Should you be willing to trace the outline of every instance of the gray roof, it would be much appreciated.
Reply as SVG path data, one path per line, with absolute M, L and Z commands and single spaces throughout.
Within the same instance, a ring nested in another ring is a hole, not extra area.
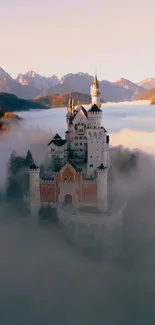
M 87 111 L 90 112 L 102 112 L 102 110 L 95 104 L 91 105 L 93 106 Z
M 65 145 L 65 144 L 67 140 L 66 139 L 62 139 L 59 135 L 60 134 L 56 134 L 53 138 L 48 144 L 48 146 L 53 143 L 53 144 L 57 146 L 61 146 Z

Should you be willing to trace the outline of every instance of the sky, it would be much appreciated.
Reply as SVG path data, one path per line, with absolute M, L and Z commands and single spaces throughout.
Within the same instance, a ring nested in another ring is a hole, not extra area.
M 114 81 L 123 77 L 131 80 L 137 82 L 147 77 L 155 77 L 155 67 L 154 63 L 155 53 L 155 36 L 154 32 L 155 24 L 155 0 L 150 0 L 146 1 L 142 0 L 110 0 L 106 1 L 100 0 L 55 0 L 1 0 L 0 19 L 0 66 L 14 77 L 19 73 L 24 73 L 29 70 L 33 70 L 42 75 L 49 76 L 56 74 L 59 78 L 68 73 L 85 72 L 93 75 L 97 68 L 99 80 L 103 79 Z

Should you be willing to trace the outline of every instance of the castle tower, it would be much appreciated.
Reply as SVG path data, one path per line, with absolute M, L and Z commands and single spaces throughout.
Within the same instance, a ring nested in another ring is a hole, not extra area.
M 88 114 L 88 116 L 89 126 L 86 131 L 87 135 L 87 166 L 87 174 L 88 176 L 92 175 L 93 176 L 96 169 L 102 164 L 106 167 L 110 166 L 109 165 L 109 157 L 108 159 L 109 150 L 108 152 L 109 146 L 109 136 L 107 136 L 107 133 L 104 127 L 101 126 L 102 120 L 102 110 L 95 104 L 89 109 Z
M 74 105 L 74 101 L 70 93 L 69 97 L 68 106 L 67 105 L 67 110 L 66 121 L 68 125 L 71 119 L 74 115 L 75 108 Z
M 30 180 L 30 212 L 32 216 L 37 216 L 40 209 L 41 204 L 40 201 L 40 168 L 39 168 L 34 164 L 32 165 L 31 165 L 29 170 Z
M 101 106 L 100 97 L 99 83 L 97 77 L 96 73 L 94 79 L 94 80 L 91 85 L 90 90 L 91 95 L 92 99 L 92 105 L 95 104 L 99 107 Z
M 102 163 L 97 169 L 97 206 L 100 211 L 106 212 L 108 208 L 108 204 L 107 193 L 108 192 L 107 187 L 107 171 L 108 173 L 107 167 L 106 169 Z

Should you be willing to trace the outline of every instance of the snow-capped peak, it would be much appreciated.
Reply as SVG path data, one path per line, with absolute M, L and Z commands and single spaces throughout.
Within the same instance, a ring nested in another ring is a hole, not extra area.
M 138 85 L 146 89 L 150 89 L 155 87 L 155 78 L 151 77 L 149 78 L 147 78 L 139 82 Z
M 29 70 L 26 74 L 25 72 L 25 76 L 33 78 L 36 77 L 37 73 L 35 71 L 31 70 Z

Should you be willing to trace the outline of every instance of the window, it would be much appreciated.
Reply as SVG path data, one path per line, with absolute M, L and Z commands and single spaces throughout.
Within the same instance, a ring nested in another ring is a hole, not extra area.
M 92 158 L 92 156 L 89 157 Z
M 75 130 L 77 130 L 77 124 L 75 124 Z
M 75 146 L 78 146 L 78 143 L 75 143 Z
M 81 148 L 80 151 L 83 151 Z
M 82 143 L 80 143 L 80 146 L 82 146 Z
M 75 135 L 74 139 L 78 139 L 77 135 L 76 137 Z
M 80 136 L 80 139 L 82 139 L 82 136 Z
M 93 167 L 93 164 L 90 164 L 90 167 Z
M 54 152 L 54 149 L 52 147 L 51 152 Z

